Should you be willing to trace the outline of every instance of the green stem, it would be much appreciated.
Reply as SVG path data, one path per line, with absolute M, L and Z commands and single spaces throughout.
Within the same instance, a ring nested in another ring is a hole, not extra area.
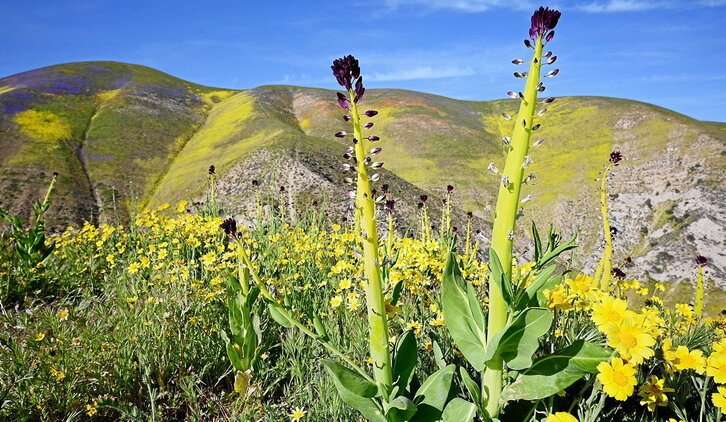
M 613 248 L 611 230 L 608 216 L 607 199 L 607 178 L 612 167 L 608 166 L 603 173 L 601 183 L 600 193 L 601 207 L 605 245 L 601 259 L 595 274 L 595 278 L 600 280 L 600 288 L 604 291 L 608 291 L 612 269 L 612 262 Z
M 698 317 L 702 317 L 703 315 L 705 289 L 703 275 L 703 267 L 699 264 L 697 271 L 696 289 L 695 302 L 695 312 Z
M 392 383 L 392 373 L 389 349 L 387 317 L 380 270 L 379 243 L 375 218 L 375 205 L 372 197 L 369 179 L 365 162 L 366 154 L 364 148 L 365 143 L 362 136 L 360 116 L 356 104 L 353 100 L 355 95 L 351 89 L 349 93 L 351 108 L 351 115 L 354 128 L 355 148 L 357 179 L 356 208 L 360 209 L 360 227 L 362 234 L 364 269 L 364 274 L 367 281 L 365 288 L 369 327 L 369 338 L 370 354 L 373 361 L 374 379 L 381 385 L 390 387 Z
M 535 42 L 535 49 L 531 62 L 523 99 L 521 102 L 503 172 L 509 182 L 507 186 L 500 182 L 492 233 L 492 246 L 503 266 L 507 279 L 511 279 L 511 269 L 513 237 L 524 171 L 523 164 L 528 153 L 537 99 L 537 86 L 540 81 L 540 72 L 543 43 L 541 35 Z M 499 399 L 502 389 L 502 376 L 503 362 L 501 356 L 496 354 L 488 363 L 483 376 L 483 384 L 488 392 L 486 409 L 490 417 L 497 417 L 499 410 Z M 490 276 L 489 287 L 489 301 L 487 336 L 488 343 L 500 331 L 504 328 L 508 317 L 506 304 L 497 282 L 494 278 Z

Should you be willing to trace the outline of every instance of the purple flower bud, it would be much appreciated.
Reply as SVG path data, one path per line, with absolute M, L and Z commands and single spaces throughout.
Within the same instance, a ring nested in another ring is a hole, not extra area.
M 379 141 L 380 139 L 380 137 L 373 135 L 371 137 L 370 135 L 367 139 L 372 142 Z
M 552 64 L 556 61 L 558 57 L 556 56 L 554 56 L 550 58 L 547 62 L 548 66 L 550 64 Z
M 502 112 L 504 113 L 501 113 L 504 119 L 508 121 L 511 120 L 511 116 L 509 114 Z
M 337 94 L 338 102 L 341 108 L 346 109 L 346 110 L 349 109 L 349 105 L 347 97 L 343 94 L 339 92 Z
M 259 182 L 256 180 L 252 180 L 252 182 L 251 182 L 254 187 L 255 185 L 255 187 L 259 185 Z
M 616 278 L 621 280 L 625 278 L 627 276 L 626 275 L 620 268 L 616 267 L 611 270 L 612 275 Z
M 548 72 L 549 73 L 545 76 L 548 77 L 552 77 L 558 74 L 559 73 L 559 69 L 553 69 L 552 71 Z
M 354 102 L 356 103 L 363 97 L 365 90 L 365 89 L 362 84 L 362 82 L 363 78 L 361 77 L 359 78 L 358 78 L 355 84 L 355 95 Z
M 421 197 L 419 198 L 422 203 L 426 203 L 428 199 L 428 196 L 425 194 L 419 196 Z
M 349 90 L 353 87 L 353 80 L 360 77 L 360 69 L 358 60 L 351 55 L 350 55 L 334 60 L 331 68 L 335 77 L 339 84 Z
M 519 98 L 524 99 L 524 94 L 522 92 L 518 92 L 518 94 Z
M 353 183 L 353 179 L 349 177 L 347 177 L 343 179 L 344 183 L 348 184 L 352 184 Z
M 378 113 L 378 111 L 374 110 L 366 110 L 364 114 L 368 117 L 373 117 L 377 115 Z
M 388 184 L 384 184 L 381 186 L 381 190 L 384 194 L 388 193 L 389 187 L 389 185 Z
M 447 185 L 447 193 L 450 194 L 453 192 L 454 188 L 452 185 Z
M 340 132 L 335 133 L 335 137 L 342 138 L 346 137 L 347 136 L 347 132 L 343 131 L 338 131 Z
M 619 162 L 623 160 L 623 156 L 621 152 L 619 151 L 614 151 L 610 153 L 609 161 L 614 164 L 613 165 L 617 166 Z
M 522 73 L 518 72 L 514 72 L 513 75 L 517 78 L 524 78 L 524 75 Z
M 282 193 L 284 193 L 286 190 L 284 186 L 280 186 L 279 192 Z
M 531 18 L 531 23 L 530 34 L 534 33 L 538 36 L 545 36 L 547 33 L 555 28 L 561 15 L 559 11 L 547 8 L 541 7 L 534 12 Z
M 536 124 L 530 129 L 533 131 L 534 131 L 538 130 L 541 126 L 541 124 Z
M 524 63 L 524 60 L 518 59 L 514 59 L 516 60 L 512 60 L 512 63 L 516 65 L 520 65 L 518 64 Z
M 374 123 L 372 122 L 367 122 L 364 126 L 365 129 L 371 129 L 369 128 L 373 127 Z
M 547 98 L 542 102 L 547 103 L 552 103 L 555 99 L 555 97 L 549 97 Z
M 547 51 L 543 56 L 543 58 L 548 58 L 553 55 L 552 51 Z
M 524 41 L 524 45 L 529 48 L 533 48 L 533 46 L 530 40 L 526 39 Z
M 348 160 L 352 157 L 351 154 L 347 153 L 344 153 L 342 157 L 347 160 Z
M 385 205 L 386 209 L 390 212 L 394 212 L 395 202 L 394 200 L 388 200 L 385 203 Z
M 545 138 L 538 138 L 533 144 L 534 147 L 538 147 L 542 145 L 545 140 L 543 139 Z
M 537 115 L 540 116 L 544 115 L 547 111 L 547 108 L 544 108 L 538 112 Z
M 349 198 L 354 199 L 355 199 L 356 195 L 356 191 L 349 191 L 348 194 Z
M 209 175 L 214 175 L 216 170 L 214 165 L 212 165 L 210 166 L 208 171 Z
M 507 92 L 507 95 L 512 98 L 517 98 L 517 93 L 513 92 L 514 91 L 511 91 Z
M 696 264 L 702 267 L 705 267 L 708 263 L 708 259 L 705 257 L 700 255 L 695 258 L 695 260 Z
M 382 168 L 384 163 L 382 162 L 372 162 L 374 163 L 370 164 L 370 167 L 374 169 L 378 169 Z
M 382 150 L 383 149 L 379 147 L 375 147 L 370 150 L 370 154 L 373 155 L 379 154 Z
M 347 122 L 351 120 L 351 116 L 346 114 L 347 115 L 343 115 L 343 120 Z
M 339 169 L 344 171 L 348 171 L 352 169 L 354 167 L 350 164 L 347 163 L 343 163 L 339 165 Z
M 380 173 L 374 173 L 370 178 L 371 181 L 376 182 L 380 179 L 381 175 Z
M 229 218 L 224 220 L 222 224 L 220 224 L 220 228 L 222 228 L 227 235 L 234 237 L 236 234 L 237 230 L 237 226 L 236 222 L 233 218 Z
M 545 38 L 545 41 L 548 43 L 554 38 L 555 32 L 556 31 L 552 31 L 548 33 Z

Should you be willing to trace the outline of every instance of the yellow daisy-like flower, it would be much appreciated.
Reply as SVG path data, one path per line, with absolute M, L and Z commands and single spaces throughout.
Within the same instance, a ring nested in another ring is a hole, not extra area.
M 553 290 L 544 290 L 543 293 L 548 302 L 547 306 L 549 309 L 564 310 L 568 310 L 572 308 L 572 304 L 569 302 L 567 293 L 563 285 L 559 285 Z
M 44 333 L 40 333 L 36 335 L 35 340 L 36 342 L 40 342 L 41 341 L 45 338 L 45 334 Z
M 302 419 L 305 416 L 306 412 L 304 409 L 300 408 L 295 408 L 291 414 L 289 415 L 291 419 L 291 421 L 298 421 Z
M 637 381 L 635 377 L 637 370 L 634 364 L 626 363 L 621 359 L 616 357 L 612 359 L 610 365 L 606 362 L 601 362 L 597 367 L 599 374 L 596 376 L 603 386 L 603 390 L 607 395 L 616 399 L 616 400 L 623 401 L 633 394 Z
M 64 321 L 68 319 L 69 313 L 68 309 L 63 309 L 59 311 L 56 316 L 57 316 L 59 320 Z
M 708 358 L 707 363 L 706 372 L 707 376 L 713 377 L 715 382 L 719 384 L 726 384 L 726 351 L 722 350 L 720 351 L 714 351 Z M 715 345 L 714 346 L 714 350 L 716 349 Z
M 701 350 L 695 350 L 689 351 L 686 346 L 680 346 L 674 350 L 664 350 L 664 358 L 677 370 L 686 370 L 691 369 L 700 374 L 704 373 L 706 365 L 706 360 Z
M 337 308 L 342 304 L 343 300 L 343 298 L 339 295 L 337 295 L 330 299 L 330 303 L 331 307 L 336 308 Z
M 576 295 L 580 298 L 587 300 L 591 299 L 593 295 L 595 287 L 595 279 L 585 274 L 579 274 L 574 280 L 568 279 L 564 282 L 569 286 L 570 293 Z
M 639 389 L 638 395 L 642 398 L 639 404 L 647 406 L 649 411 L 654 412 L 657 406 L 666 406 L 668 402 L 668 399 L 665 393 L 674 392 L 673 388 L 664 387 L 665 380 L 660 379 L 656 376 L 651 376 L 650 380 L 643 384 Z
M 600 303 L 593 304 L 592 308 L 593 312 L 591 317 L 594 323 L 600 328 L 610 323 L 619 323 L 625 316 L 629 304 L 624 300 L 609 296 L 605 296 Z
M 624 358 L 634 364 L 641 364 L 644 360 L 653 356 L 654 352 L 652 348 L 655 344 L 655 340 L 647 331 L 642 323 L 642 319 L 631 313 L 625 315 L 625 318 L 619 324 L 615 323 L 610 323 L 603 327 L 608 339 L 607 344 L 615 349 Z
M 570 414 L 566 412 L 557 412 L 553 414 L 550 414 L 544 422 L 579 422 L 577 418 Z
M 712 401 L 714 405 L 720 409 L 722 413 L 726 413 L 726 386 L 717 386 L 717 392 L 712 393 Z

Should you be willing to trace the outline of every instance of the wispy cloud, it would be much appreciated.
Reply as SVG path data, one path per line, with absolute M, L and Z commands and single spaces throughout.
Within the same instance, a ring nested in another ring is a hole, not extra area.
M 384 73 L 376 72 L 367 78 L 370 81 L 376 82 L 395 81 L 420 80 L 445 78 L 454 77 L 471 76 L 478 73 L 476 69 L 472 67 L 463 67 L 445 66 L 441 67 L 429 66 L 419 66 L 407 69 L 401 69 Z
M 527 1 L 521 2 L 516 2 L 505 0 L 385 0 L 386 5 L 390 8 L 395 9 L 404 6 L 421 6 L 433 9 L 450 9 L 473 13 L 481 12 L 496 8 L 519 9 L 529 9 L 533 7 L 531 2 Z
M 646 1 L 638 0 L 610 0 L 605 2 L 594 2 L 587 4 L 581 4 L 576 8 L 582 11 L 594 13 L 611 12 L 627 12 L 640 11 L 673 6 L 673 2 L 667 1 L 656 1 L 650 0 Z

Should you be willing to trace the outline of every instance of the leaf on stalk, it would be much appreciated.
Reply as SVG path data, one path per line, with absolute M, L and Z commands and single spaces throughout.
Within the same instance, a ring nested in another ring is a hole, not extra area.
M 465 282 L 457 263 L 456 256 L 454 250 L 449 250 L 442 281 L 442 309 L 447 328 L 455 343 L 466 358 L 477 371 L 483 371 L 486 362 L 483 358 L 483 352 L 486 346 L 486 319 L 472 286 Z
M 597 365 L 611 357 L 612 351 L 596 344 L 579 339 L 569 346 L 551 355 L 544 356 L 536 360 L 529 369 L 523 371 L 519 378 L 505 388 L 501 396 L 501 401 L 522 400 L 539 400 L 550 396 L 570 386 L 586 374 L 597 374 Z
M 539 337 L 545 334 L 550 328 L 552 321 L 552 312 L 544 308 L 528 308 L 517 316 L 513 321 L 495 335 L 489 343 L 484 356 L 486 362 L 498 355 L 507 362 L 507 366 L 511 369 L 519 370 L 530 367 L 532 363 L 532 356 L 539 346 Z
M 341 399 L 359 411 L 366 418 L 370 421 L 377 422 L 387 422 L 380 407 L 374 399 L 378 391 L 378 387 L 373 383 L 367 380 L 356 372 L 349 369 L 334 361 L 325 359 L 321 361 L 332 377 L 337 390 Z

